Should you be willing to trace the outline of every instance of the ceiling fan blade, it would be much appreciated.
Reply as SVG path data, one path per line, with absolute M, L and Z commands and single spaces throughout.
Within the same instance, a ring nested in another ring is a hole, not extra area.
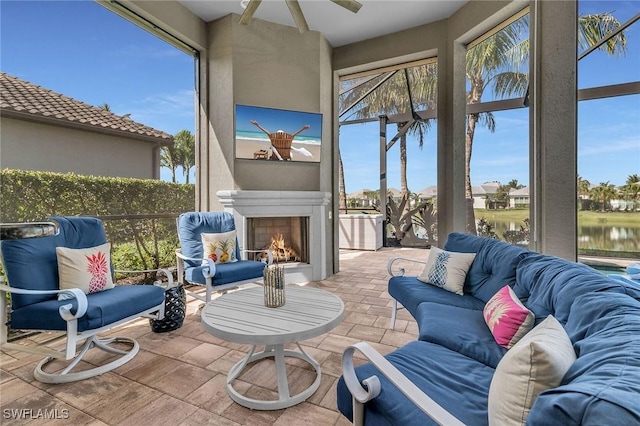
M 334 3 L 339 5 L 349 10 L 354 13 L 357 13 L 362 6 L 362 4 L 355 0 L 329 0 Z
M 239 21 L 239 24 L 246 25 L 249 23 L 255 12 L 260 4 L 262 0 L 250 0 L 245 9 Z
M 309 31 L 309 28 L 300 6 L 297 0 L 285 0 L 287 5 L 294 20 L 300 32 L 303 33 Z

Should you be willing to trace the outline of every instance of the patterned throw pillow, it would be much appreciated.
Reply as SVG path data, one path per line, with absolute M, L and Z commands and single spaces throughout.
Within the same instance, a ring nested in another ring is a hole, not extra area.
M 512 290 L 510 286 L 506 285 L 497 292 L 486 304 L 483 311 L 484 318 L 496 341 L 499 345 L 509 349 L 527 333 L 533 328 L 535 319 L 534 314 L 526 308 Z
M 488 400 L 488 419 L 490 425 L 524 425 L 537 396 L 544 390 L 551 389 L 559 386 L 564 376 L 576 359 L 575 353 L 571 342 L 563 327 L 554 317 L 550 315 L 527 334 L 508 351 L 500 361 L 497 366 L 490 385 Z
M 239 259 L 236 258 L 236 231 L 234 230 L 223 233 L 202 233 L 201 238 L 203 246 L 203 254 L 204 258 L 210 258 L 216 263 L 224 263 L 235 262 Z
M 431 247 L 426 265 L 424 269 L 417 279 L 426 283 L 431 284 L 457 294 L 463 295 L 463 288 L 466 276 L 476 255 L 475 253 L 462 253 L 445 251 L 436 247 Z
M 111 270 L 110 247 L 110 243 L 106 243 L 99 246 L 82 249 L 74 249 L 63 247 L 56 247 L 60 289 L 79 288 L 86 294 L 94 293 L 113 288 L 114 286 Z

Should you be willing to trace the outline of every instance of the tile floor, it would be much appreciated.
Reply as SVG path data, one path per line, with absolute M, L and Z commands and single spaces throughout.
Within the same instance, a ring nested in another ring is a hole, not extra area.
M 311 425 L 346 425 L 350 424 L 338 411 L 336 405 L 336 382 L 341 373 L 341 355 L 346 345 L 364 340 L 385 354 L 417 337 L 417 325 L 406 311 L 399 312 L 395 330 L 389 329 L 391 299 L 387 292 L 387 261 L 396 256 L 420 259 L 426 259 L 428 251 L 419 249 L 384 248 L 376 252 L 354 251 L 341 251 L 340 258 L 341 271 L 325 280 L 306 284 L 333 292 L 345 302 L 346 314 L 342 323 L 327 334 L 301 342 L 303 349 L 321 364 L 322 379 L 319 389 L 307 401 L 286 409 L 271 411 L 254 411 L 233 403 L 225 389 L 227 371 L 248 351 L 248 346 L 227 342 L 212 336 L 202 329 L 198 309 L 200 302 L 189 298 L 184 326 L 173 332 L 158 334 L 151 332 L 147 320 L 139 320 L 119 327 L 115 334 L 135 337 L 142 348 L 135 358 L 112 372 L 76 383 L 52 385 L 39 383 L 33 379 L 33 370 L 41 357 L 20 352 L 0 352 L 0 424 L 145 425 Z M 250 398 L 273 398 L 277 389 L 272 361 L 263 360 L 249 368 L 235 383 L 235 388 Z M 315 379 L 311 367 L 293 358 L 288 364 L 291 393 L 307 386 Z M 423 268 L 416 264 L 407 268 L 407 274 L 417 275 Z M 37 419 L 39 413 L 48 413 L 59 419 Z M 103 358 L 87 356 L 90 363 L 101 362 Z M 24 418 L 18 419 L 13 413 L 22 413 Z

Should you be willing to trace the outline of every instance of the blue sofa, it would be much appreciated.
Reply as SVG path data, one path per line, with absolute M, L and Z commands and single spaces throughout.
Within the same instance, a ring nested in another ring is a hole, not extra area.
M 505 284 L 509 284 L 525 306 L 535 314 L 537 324 L 552 314 L 565 329 L 573 345 L 577 358 L 557 388 L 544 391 L 537 397 L 526 421 L 529 425 L 640 424 L 640 285 L 611 279 L 584 265 L 533 252 L 496 240 L 458 233 L 448 235 L 444 250 L 477 254 L 467 275 L 462 296 L 419 281 L 413 276 L 391 276 L 388 287 L 389 294 L 404 306 L 418 322 L 419 338 L 383 357 L 363 342 L 346 349 L 343 359 L 343 375 L 337 383 L 337 407 L 350 421 L 354 421 L 354 409 L 361 411 L 355 415 L 369 425 L 422 425 L 459 422 L 470 425 L 488 425 L 488 399 L 490 383 L 497 365 L 507 350 L 496 343 L 483 318 L 483 305 Z M 353 355 L 357 349 L 370 361 L 354 368 Z M 365 386 L 347 385 L 348 372 Z M 354 404 L 354 396 L 359 400 L 365 404 Z M 387 374 L 396 369 L 400 374 Z

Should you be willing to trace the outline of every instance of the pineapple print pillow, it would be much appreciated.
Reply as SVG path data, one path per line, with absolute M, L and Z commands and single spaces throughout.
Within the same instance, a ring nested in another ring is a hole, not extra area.
M 57 247 L 56 250 L 59 275 L 59 289 L 80 288 L 86 294 L 93 293 L 113 288 L 114 286 L 111 270 L 110 250 L 111 246 L 109 242 L 99 246 L 82 249 L 74 249 L 63 247 Z
M 445 251 L 436 247 L 431 247 L 426 265 L 424 269 L 417 279 L 426 283 L 431 284 L 457 294 L 463 295 L 463 288 L 466 276 L 475 258 L 476 253 L 462 253 Z
M 236 258 L 236 231 L 235 230 L 223 233 L 202 233 L 201 238 L 203 246 L 203 257 L 211 259 L 216 263 L 224 263 L 235 262 L 239 259 Z

